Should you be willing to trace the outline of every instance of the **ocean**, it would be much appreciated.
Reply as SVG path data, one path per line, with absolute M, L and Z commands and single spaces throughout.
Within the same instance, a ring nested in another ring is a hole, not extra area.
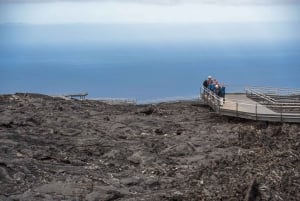
M 118 34 L 110 36 L 109 31 L 104 33 L 100 30 L 101 40 L 95 40 L 95 35 L 82 38 L 79 33 L 76 37 L 69 37 L 58 35 L 66 32 L 48 27 L 41 28 L 29 28 L 22 25 L 0 25 L 0 94 L 23 92 L 29 92 L 53 95 L 88 92 L 88 98 L 120 98 L 133 99 L 140 102 L 169 99 L 196 98 L 199 94 L 199 89 L 204 79 L 210 74 L 220 82 L 225 84 L 227 92 L 243 91 L 245 86 L 266 86 L 296 88 L 300 88 L 300 43 L 298 39 L 284 40 L 274 42 L 270 41 L 217 40 L 187 39 L 177 36 L 169 39 L 167 34 L 161 39 L 157 39 L 159 34 L 151 38 L 132 38 L 129 33 L 121 39 Z M 68 28 L 69 34 L 74 30 Z M 127 36 L 131 40 L 124 40 Z

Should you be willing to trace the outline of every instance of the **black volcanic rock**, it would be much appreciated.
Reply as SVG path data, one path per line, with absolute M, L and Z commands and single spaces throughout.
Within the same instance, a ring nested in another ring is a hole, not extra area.
M 100 200 L 238 200 L 300 200 L 300 124 L 265 123 L 217 116 L 209 113 L 209 109 L 201 106 L 195 101 L 164 103 L 152 105 L 109 104 L 99 101 L 86 100 L 82 101 L 61 99 L 39 94 L 20 93 L 0 96 L 0 200 L 85 200 L 89 201 Z

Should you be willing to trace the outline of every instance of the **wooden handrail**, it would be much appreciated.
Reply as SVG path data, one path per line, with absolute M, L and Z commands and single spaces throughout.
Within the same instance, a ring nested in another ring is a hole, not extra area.
M 268 101 L 269 102 L 273 103 L 277 102 L 273 99 L 265 95 L 265 94 L 251 88 L 245 88 L 246 94 L 248 93 L 253 94 L 263 99 Z
M 296 88 L 297 89 L 285 88 L 280 88 L 268 87 L 264 87 L 253 86 L 249 87 L 246 88 L 248 88 L 261 91 L 261 92 L 266 93 L 270 93 L 280 95 L 300 95 L 300 89 Z

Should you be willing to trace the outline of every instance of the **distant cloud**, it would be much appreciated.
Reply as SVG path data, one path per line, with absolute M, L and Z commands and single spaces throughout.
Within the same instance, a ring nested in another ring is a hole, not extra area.
M 300 0 L 42 0 L 44 1 L 38 0 L 0 0 L 0 3 L 34 3 L 65 2 L 129 2 L 136 3 L 155 4 L 168 5 L 186 3 L 194 3 L 211 4 L 232 5 L 254 5 L 264 5 L 285 4 L 300 4 Z
M 299 11 L 300 5 L 300 1 L 292 0 L 202 0 L 83 0 L 4 0 L 0 0 L 0 23 L 20 23 L 43 24 L 69 24 L 76 23 L 99 24 L 148 24 L 150 23 L 169 24 L 214 23 L 253 22 L 257 23 L 270 22 L 281 22 L 300 21 L 300 15 Z M 79 3 L 71 3 L 73 2 L 81 2 Z

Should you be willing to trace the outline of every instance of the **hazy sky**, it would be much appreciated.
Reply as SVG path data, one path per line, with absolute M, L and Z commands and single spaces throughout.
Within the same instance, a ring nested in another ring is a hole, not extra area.
M 118 0 L 72 0 L 59 0 L 54 1 L 46 0 L 41 1 L 37 0 L 0 0 L 0 23 L 19 23 L 42 24 L 58 24 L 81 23 L 115 24 L 123 23 L 127 24 L 142 23 L 164 23 L 177 24 L 223 22 L 277 22 L 300 21 L 300 1 L 296 0 L 200 0 Z
M 51 0 L 0 0 L 0 93 L 13 93 L 17 91 L 26 91 L 46 93 L 70 93 L 80 90 L 89 92 L 93 96 L 150 98 L 157 97 L 197 94 L 199 85 L 208 74 L 219 76 L 222 81 L 238 85 L 271 85 L 293 87 L 299 85 L 300 9 L 300 0 Z M 82 79 L 83 74 L 88 79 Z

